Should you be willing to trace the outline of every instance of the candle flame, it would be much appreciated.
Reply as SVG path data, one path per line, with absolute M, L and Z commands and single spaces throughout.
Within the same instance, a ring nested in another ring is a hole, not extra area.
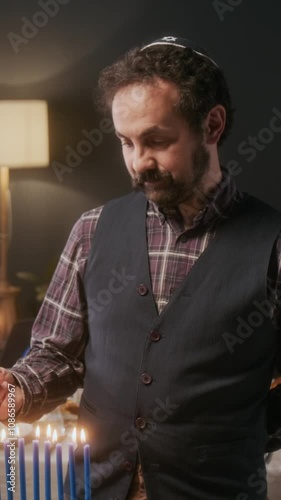
M 53 432 L 53 435 L 52 442 L 55 443 L 58 441 L 57 431 L 56 428 Z
M 84 429 L 82 429 L 80 435 L 80 439 L 83 444 L 86 442 L 86 438 Z
M 72 433 L 72 440 L 75 444 L 77 441 L 77 432 L 76 427 L 74 427 Z
M 6 438 L 6 433 L 5 429 L 2 429 L 1 434 L 1 441 L 4 441 Z
M 39 425 L 37 425 L 35 433 L 36 438 L 40 438 L 40 429 Z
M 19 437 L 20 436 L 20 432 L 19 427 L 20 426 L 16 425 L 15 430 L 16 437 L 17 435 Z
M 47 434 L 47 439 L 50 440 L 51 436 L 51 426 L 52 425 L 48 424 L 47 429 L 46 436 Z

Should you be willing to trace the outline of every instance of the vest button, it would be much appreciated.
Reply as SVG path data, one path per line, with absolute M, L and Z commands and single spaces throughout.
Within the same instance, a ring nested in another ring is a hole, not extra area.
M 139 294 L 139 295 L 144 296 L 148 294 L 148 288 L 143 284 L 139 284 L 137 288 L 137 290 Z
M 144 429 L 146 427 L 147 423 L 146 419 L 142 417 L 138 417 L 135 422 L 136 427 L 139 429 Z
M 175 293 L 176 289 L 176 287 L 171 287 L 170 290 L 170 294 L 171 294 Z
M 183 234 L 180 236 L 180 240 L 182 243 L 186 243 L 188 241 L 188 237 L 187 234 Z
M 156 331 L 152 331 L 150 334 L 150 337 L 151 341 L 156 342 L 158 342 L 160 340 L 161 336 L 160 332 L 159 332 L 155 330 Z
M 152 382 L 152 378 L 150 374 L 146 373 L 144 373 L 141 375 L 141 379 L 143 383 L 143 384 L 148 385 Z
M 124 469 L 129 472 L 133 470 L 134 467 L 132 462 L 130 461 L 125 461 L 123 465 Z

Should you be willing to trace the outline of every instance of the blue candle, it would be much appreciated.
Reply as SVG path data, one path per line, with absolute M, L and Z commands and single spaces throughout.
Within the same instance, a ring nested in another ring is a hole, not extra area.
M 18 441 L 19 459 L 19 463 L 20 483 L 20 500 L 26 500 L 26 482 L 25 461 L 25 443 L 24 438 L 19 438 Z
M 74 444 L 69 442 L 68 446 L 69 458 L 69 469 L 70 489 L 70 500 L 76 500 L 76 474 L 75 465 L 74 448 Z
M 6 479 L 7 499 L 8 500 L 13 500 L 13 490 L 14 490 L 13 486 L 13 482 L 15 479 L 14 473 L 15 469 L 15 466 L 11 466 L 11 464 L 9 464 L 10 456 L 10 442 L 6 440 L 5 442 L 4 440 L 4 451 L 5 459 Z M 14 467 L 14 469 L 11 468 Z
M 45 459 L 44 463 L 45 477 L 45 500 L 51 500 L 51 456 L 50 458 L 51 450 L 51 445 L 50 441 L 45 441 L 44 445 Z
M 40 500 L 40 493 L 39 474 L 39 441 L 37 440 L 33 440 L 33 499 L 36 500 Z
M 57 478 L 57 482 L 58 500 L 63 500 L 64 498 L 63 476 L 62 457 L 62 447 L 61 443 L 57 443 L 56 446 L 56 464 Z
M 76 500 L 76 473 L 75 466 L 74 447 L 74 443 L 76 443 L 76 428 L 74 428 L 72 434 L 72 440 L 73 442 L 68 444 L 69 465 L 69 469 L 70 489 L 70 500 Z
M 85 500 L 91 500 L 91 496 L 90 477 L 90 445 L 85 443 L 84 448 L 84 480 L 85 496 Z

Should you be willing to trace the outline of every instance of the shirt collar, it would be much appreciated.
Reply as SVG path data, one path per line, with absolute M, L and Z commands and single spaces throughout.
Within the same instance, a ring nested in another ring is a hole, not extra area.
M 208 200 L 203 209 L 199 211 L 193 220 L 193 227 L 196 227 L 200 225 L 209 225 L 215 221 L 213 220 L 226 218 L 225 212 L 226 213 L 236 198 L 237 202 L 242 197 L 242 193 L 239 192 L 237 188 L 234 180 L 225 167 L 221 167 L 222 175 L 222 179 L 212 192 L 213 193 L 208 194 L 207 200 Z M 170 209 L 166 209 L 159 207 L 153 202 L 149 201 L 149 209 L 153 211 L 159 218 L 160 224 L 163 225 L 168 218 L 183 218 L 178 208 L 176 207 Z M 199 204 L 200 202 L 200 194 L 199 196 Z

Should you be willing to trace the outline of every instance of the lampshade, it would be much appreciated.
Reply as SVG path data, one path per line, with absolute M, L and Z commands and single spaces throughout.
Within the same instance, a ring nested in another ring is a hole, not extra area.
M 0 152 L 0 167 L 5 166 L 12 168 L 45 167 L 49 166 L 49 148 L 48 125 L 48 115 L 47 102 L 40 100 L 4 100 L 0 102 L 0 139 L 1 143 Z

